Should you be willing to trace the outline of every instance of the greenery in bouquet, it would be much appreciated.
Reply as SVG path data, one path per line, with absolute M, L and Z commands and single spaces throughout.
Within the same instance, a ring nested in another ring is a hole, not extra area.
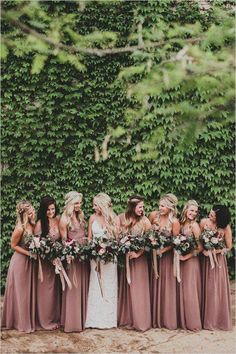
M 52 261 L 57 258 L 60 258 L 62 253 L 63 247 L 61 242 L 59 241 L 53 241 L 49 235 L 46 236 L 41 238 L 40 241 L 40 256 L 42 259 L 46 259 L 50 261 Z
M 172 238 L 163 232 L 152 229 L 151 229 L 147 231 L 144 236 L 145 238 L 145 250 L 148 251 L 152 250 L 153 249 L 162 249 L 171 245 L 172 245 Z
M 26 248 L 30 253 L 31 256 L 32 254 L 32 258 L 35 258 L 34 255 L 40 255 L 40 236 L 28 235 L 27 235 L 24 240 L 25 246 Z
M 101 261 L 105 263 L 112 262 L 114 263 L 117 262 L 118 247 L 118 243 L 116 239 L 112 238 L 109 238 L 106 232 L 104 232 L 104 234 L 97 238 L 94 238 L 90 243 L 90 258 L 95 260 L 97 261 Z
M 145 237 L 144 237 L 141 235 L 132 235 L 128 233 L 126 233 L 121 235 L 119 241 L 119 245 L 118 254 L 120 255 L 124 255 L 129 252 L 137 252 L 145 248 Z
M 194 236 L 186 236 L 182 234 L 179 235 L 175 236 L 172 237 L 172 243 L 174 250 L 178 252 L 179 254 L 183 256 L 188 254 L 195 250 L 197 246 L 197 244 L 196 240 Z
M 200 237 L 201 242 L 204 249 L 208 251 L 209 250 L 218 249 L 222 249 L 226 248 L 226 246 L 224 242 L 223 237 L 221 237 L 217 231 L 207 229 L 203 231 Z
M 67 264 L 71 264 L 71 262 L 78 258 L 79 258 L 80 252 L 80 245 L 78 242 L 78 241 L 71 239 L 66 239 L 68 240 L 63 240 L 62 243 L 63 246 L 61 256 L 61 261 L 66 261 Z

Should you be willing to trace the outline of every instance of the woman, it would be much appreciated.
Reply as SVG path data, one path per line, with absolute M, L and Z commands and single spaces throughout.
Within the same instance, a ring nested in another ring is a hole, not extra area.
M 52 330 L 58 328 L 60 324 L 61 291 L 59 276 L 55 274 L 55 267 L 51 262 L 45 259 L 46 260 L 41 260 L 43 277 L 43 283 L 38 279 L 37 288 L 37 309 L 36 320 L 38 329 L 42 328 L 46 330 Z M 35 235 L 40 235 L 44 237 L 48 235 L 52 241 L 60 240 L 59 225 L 59 219 L 57 216 L 57 209 L 55 200 L 51 196 L 47 196 L 42 198 L 38 212 L 38 220 L 34 232 Z
M 148 265 L 146 257 L 143 250 L 136 252 L 129 252 L 129 262 L 131 283 L 129 285 L 126 278 L 126 270 L 124 269 L 120 270 L 119 279 L 118 306 L 118 322 L 119 326 L 126 326 L 141 331 L 145 331 L 151 328 L 151 320 L 150 297 L 148 271 Z M 122 233 L 128 233 L 134 236 L 137 235 L 142 236 L 151 226 L 148 218 L 144 216 L 144 205 L 143 198 L 139 196 L 133 196 L 129 198 L 127 211 L 123 214 L 119 215 Z
M 231 308 L 230 289 L 228 271 L 225 253 L 232 248 L 232 233 L 230 225 L 230 214 L 228 208 L 222 205 L 214 205 L 209 214 L 209 217 L 201 220 L 200 227 L 202 231 L 207 230 L 212 230 L 217 232 L 216 237 L 223 238 L 226 248 L 223 250 L 215 250 L 217 262 L 212 270 L 209 258 L 209 251 L 203 250 L 203 254 L 204 256 L 202 265 L 203 287 L 203 307 L 202 316 L 203 328 L 211 330 L 217 329 L 224 330 L 232 330 L 232 317 Z
M 68 276 L 72 284 L 72 290 L 66 287 L 62 295 L 61 324 L 64 328 L 65 332 L 81 332 L 85 327 L 87 304 L 87 299 L 89 279 L 89 263 L 77 260 L 71 263 L 68 269 Z M 83 194 L 73 191 L 72 191 L 65 195 L 65 205 L 64 212 L 61 217 L 59 225 L 59 229 L 63 240 L 75 240 L 82 244 L 85 240 L 84 221 L 84 214 L 81 209 Z
M 151 296 L 152 326 L 155 328 L 160 328 L 164 327 L 168 329 L 177 329 L 177 323 L 176 284 L 176 279 L 173 274 L 173 257 L 172 246 L 168 246 L 159 251 L 160 256 L 159 260 L 159 275 L 158 279 L 155 278 L 153 272 L 151 272 L 150 288 Z M 178 200 L 175 195 L 169 193 L 161 196 L 159 203 L 159 211 L 155 211 L 151 212 L 149 219 L 154 228 L 169 237 L 178 235 L 180 231 L 180 224 L 176 217 L 177 213 L 177 206 Z
M 88 307 L 86 323 L 86 328 L 108 328 L 117 327 L 117 265 L 111 262 L 104 264 L 100 262 L 100 270 L 101 282 L 99 285 L 99 274 L 97 273 L 96 262 L 91 259 L 91 269 L 88 300 Z M 89 221 L 88 236 L 89 240 L 102 237 L 104 233 L 110 238 L 116 238 L 118 233 L 119 225 L 119 220 L 113 211 L 110 197 L 104 193 L 100 193 L 93 198 L 93 208 L 95 212 L 90 218 Z
M 196 240 L 196 249 L 192 252 L 184 256 L 180 255 L 180 274 L 181 280 L 177 286 L 178 302 L 177 306 L 179 314 L 179 322 L 180 328 L 187 329 L 194 331 L 202 329 L 201 318 L 201 274 L 199 258 L 197 257 L 197 253 L 203 249 L 199 244 L 200 228 L 196 220 L 198 213 L 198 203 L 194 200 L 189 200 L 185 205 L 182 212 L 180 220 L 181 233 L 187 237 L 191 237 Z
M 22 201 L 16 205 L 17 222 L 11 237 L 11 248 L 15 251 L 11 259 L 8 271 L 3 307 L 2 320 L 2 327 L 6 327 L 8 329 L 14 329 L 28 333 L 35 331 L 36 290 L 37 268 L 37 263 L 33 261 L 33 256 L 27 249 L 28 236 L 33 234 L 35 223 L 35 214 L 34 209 L 30 202 L 26 201 Z

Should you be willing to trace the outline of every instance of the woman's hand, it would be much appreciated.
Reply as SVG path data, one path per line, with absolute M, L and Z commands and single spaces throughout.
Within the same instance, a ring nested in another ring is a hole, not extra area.
M 129 259 L 135 259 L 139 257 L 141 255 L 135 252 L 130 252 L 128 253 L 129 255 Z
M 203 252 L 201 252 L 205 255 L 204 256 L 208 257 L 209 255 L 209 251 L 203 250 Z
M 37 254 L 36 253 L 28 252 L 29 253 L 29 257 L 32 259 L 37 260 Z

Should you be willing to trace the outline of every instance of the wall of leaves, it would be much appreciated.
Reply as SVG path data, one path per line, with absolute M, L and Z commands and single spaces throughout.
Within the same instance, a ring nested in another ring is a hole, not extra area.
M 114 209 L 118 214 L 125 209 L 127 198 L 131 195 L 137 193 L 145 197 L 146 214 L 157 207 L 157 202 L 161 194 L 172 191 L 179 199 L 179 210 L 188 199 L 196 199 L 201 206 L 201 216 L 206 215 L 213 203 L 224 203 L 230 207 L 233 213 L 234 159 L 234 125 L 227 120 L 227 110 L 224 117 L 211 118 L 197 139 L 184 146 L 179 146 L 172 136 L 176 125 L 174 115 L 157 116 L 155 126 L 147 120 L 133 129 L 131 143 L 124 138 L 112 140 L 109 145 L 108 159 L 95 162 L 94 153 L 95 146 L 101 146 L 109 126 L 115 127 L 119 125 L 126 127 L 125 112 L 127 105 L 126 93 L 121 84 L 117 84 L 116 79 L 121 69 L 131 64 L 131 59 L 126 53 L 104 58 L 86 57 L 87 70 L 81 74 L 71 66 L 58 63 L 53 57 L 48 60 L 42 72 L 37 75 L 30 74 L 32 58 L 15 56 L 11 54 L 2 66 L 2 229 L 2 280 L 1 287 L 4 291 L 6 274 L 12 252 L 10 248 L 10 238 L 15 222 L 15 204 L 22 199 L 29 199 L 37 209 L 41 197 L 47 194 L 52 195 L 57 201 L 61 211 L 63 210 L 63 197 L 69 190 L 76 190 L 84 194 L 84 209 L 87 219 L 92 212 L 92 197 L 102 191 L 109 194 L 113 201 Z M 124 44 L 132 25 L 134 10 L 139 6 L 144 6 L 143 2 L 114 2 L 107 2 L 106 7 L 95 1 L 87 6 L 82 14 L 78 14 L 78 31 L 83 34 L 88 33 L 95 24 L 98 29 L 116 31 L 123 35 Z M 152 131 L 160 126 L 164 139 L 156 148 L 157 154 L 155 159 L 149 158 L 135 159 L 137 142 L 144 142 L 152 135 Z M 177 10 L 173 15 L 170 1 L 168 6 L 153 6 L 151 13 L 153 17 L 162 15 L 168 21 L 172 21 L 174 16 L 182 16 Z M 45 2 L 45 6 L 49 6 L 52 11 L 70 12 L 74 5 L 73 2 Z M 189 22 L 202 18 L 199 10 L 192 11 L 191 7 L 186 7 L 184 21 Z M 171 94 L 165 94 L 156 101 L 157 106 L 172 100 Z M 233 277 L 234 267 L 233 256 L 229 257 L 230 273 Z M 193 95 L 194 105 L 197 95 Z

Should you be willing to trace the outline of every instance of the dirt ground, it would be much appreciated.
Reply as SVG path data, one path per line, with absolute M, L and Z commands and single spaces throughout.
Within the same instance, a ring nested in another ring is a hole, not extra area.
M 52 331 L 40 331 L 30 334 L 19 332 L 14 330 L 2 331 L 1 342 L 1 353 L 104 353 L 130 353 L 134 354 L 139 353 L 201 353 L 209 354 L 224 353 L 230 354 L 236 353 L 235 303 L 236 295 L 236 283 L 231 281 L 231 287 L 233 311 L 233 323 L 234 327 L 233 331 L 228 332 L 222 331 L 210 331 L 204 330 L 195 332 L 180 330 L 152 329 L 144 333 L 123 329 L 99 330 L 95 330 L 88 329 L 81 333 L 64 333 L 60 330 Z

